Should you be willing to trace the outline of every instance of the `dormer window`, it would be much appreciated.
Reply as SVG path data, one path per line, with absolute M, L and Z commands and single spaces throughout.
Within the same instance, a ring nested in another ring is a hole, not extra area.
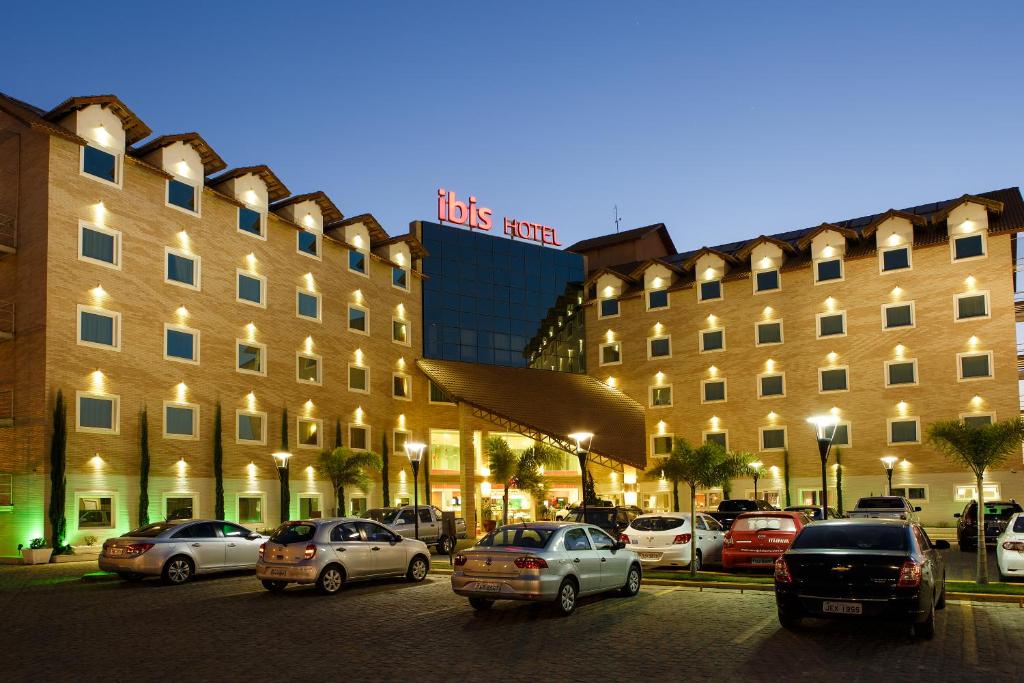
M 118 156 L 112 153 L 91 145 L 87 145 L 82 148 L 81 167 L 82 173 L 92 176 L 100 180 L 116 185 L 120 185 L 119 162 Z
M 263 215 L 259 212 L 253 209 L 246 207 L 239 207 L 238 212 L 238 230 L 264 239 L 263 224 Z
M 818 283 L 843 279 L 843 262 L 841 258 L 828 259 L 820 260 L 815 263 L 815 281 Z
M 974 234 L 954 237 L 953 242 L 953 260 L 957 261 L 962 260 L 982 257 L 986 255 L 986 247 L 983 233 Z
M 648 300 L 647 302 L 648 310 L 652 310 L 668 308 L 669 304 L 669 295 L 668 290 L 662 289 L 658 290 L 649 291 L 647 295 Z
M 766 270 L 755 273 L 755 293 L 759 293 L 779 290 L 781 287 L 779 269 L 773 269 L 771 270 Z
M 704 301 L 720 299 L 722 298 L 722 286 L 720 280 L 710 280 L 699 283 L 699 301 Z
M 367 274 L 367 257 L 365 253 L 354 249 L 349 251 L 348 258 L 348 268 L 350 271 L 365 275 Z
M 404 290 L 408 290 L 409 287 L 408 282 L 408 272 L 403 268 L 397 266 L 393 266 L 392 271 L 392 285 L 397 288 Z
M 615 298 L 608 298 L 600 300 L 599 318 L 615 317 L 619 315 L 619 301 Z
M 192 213 L 198 213 L 197 206 L 197 188 L 191 185 L 176 179 L 168 179 L 167 186 L 167 195 L 166 202 L 170 205 Z
M 308 256 L 319 259 L 320 257 L 320 236 L 316 233 L 300 229 L 297 233 L 297 251 Z
M 889 248 L 886 248 L 880 251 L 881 265 L 881 270 L 883 273 L 908 269 L 911 267 L 910 247 L 907 245 Z

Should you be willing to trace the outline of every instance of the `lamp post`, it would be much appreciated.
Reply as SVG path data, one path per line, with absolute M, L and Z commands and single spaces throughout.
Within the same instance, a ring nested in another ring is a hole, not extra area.
M 582 520 L 585 524 L 587 520 L 587 502 L 586 498 L 587 482 L 587 465 L 586 467 L 587 456 L 591 447 L 594 434 L 589 432 L 578 431 L 568 435 L 568 438 L 574 442 L 575 446 L 575 454 L 579 461 L 581 472 L 581 505 L 583 513 Z
M 750 463 L 749 467 L 751 468 L 754 488 L 754 501 L 758 500 L 758 481 L 760 477 L 760 473 L 763 466 L 763 462 L 757 460 Z
M 822 494 L 821 498 L 822 520 L 827 519 L 827 506 L 828 502 L 827 483 L 827 462 L 829 453 L 838 423 L 836 417 L 831 415 L 809 417 L 807 422 L 814 425 L 819 454 L 821 462 Z
M 882 463 L 886 473 L 888 486 L 888 495 L 892 495 L 892 479 L 894 467 L 898 461 L 898 457 L 890 455 L 881 458 Z
M 272 454 L 276 466 L 278 471 L 280 486 L 280 521 L 283 523 L 289 520 L 290 513 L 289 461 L 292 454 L 286 451 L 279 451 Z
M 419 541 L 419 526 L 418 522 L 419 518 L 418 503 L 418 473 L 423 454 L 425 448 L 425 444 L 418 442 L 411 442 L 407 441 L 404 445 L 404 449 L 413 469 L 414 483 L 414 537 Z

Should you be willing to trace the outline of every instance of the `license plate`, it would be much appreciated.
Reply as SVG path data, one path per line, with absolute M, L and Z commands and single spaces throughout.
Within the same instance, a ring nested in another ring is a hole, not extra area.
M 769 565 L 774 564 L 775 561 L 774 558 L 759 557 L 751 558 L 751 564 L 758 565 Z
M 286 576 L 286 572 L 287 573 L 285 569 L 271 569 L 270 571 L 270 575 L 273 576 Z
M 478 591 L 485 592 L 500 592 L 500 584 L 496 583 L 489 583 L 479 582 L 476 587 Z
M 107 550 L 107 555 L 112 557 L 116 556 L 122 556 L 124 553 L 124 549 L 119 547 L 112 547 Z
M 661 553 L 645 552 L 640 552 L 639 557 L 643 560 L 659 560 L 661 557 Z
M 823 613 L 861 615 L 863 612 L 861 603 L 849 602 L 844 602 L 824 601 L 822 609 Z

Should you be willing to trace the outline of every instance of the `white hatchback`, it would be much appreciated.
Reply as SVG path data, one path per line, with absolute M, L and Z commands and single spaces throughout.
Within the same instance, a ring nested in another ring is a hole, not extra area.
M 622 533 L 620 539 L 627 543 L 627 548 L 635 552 L 644 566 L 664 566 L 671 565 L 688 567 L 690 563 L 693 532 L 690 513 L 673 512 L 638 515 Z M 697 513 L 696 533 L 697 539 L 696 569 L 700 569 L 704 564 L 721 562 L 724 530 L 717 520 L 701 513 Z
M 996 550 L 997 562 L 1000 574 L 1004 578 L 1024 576 L 1024 513 L 1015 513 L 1008 521 L 1004 530 L 996 539 Z

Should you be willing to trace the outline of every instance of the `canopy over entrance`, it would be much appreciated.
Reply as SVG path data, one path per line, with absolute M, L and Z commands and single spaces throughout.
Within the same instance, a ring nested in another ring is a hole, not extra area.
M 587 375 L 526 368 L 517 368 L 464 362 L 418 359 L 417 366 L 454 401 L 467 404 L 476 416 L 486 419 L 508 431 L 521 434 L 573 453 L 573 445 L 568 435 L 574 432 L 592 432 L 594 436 L 590 459 L 620 470 L 624 464 L 643 470 L 646 466 L 646 437 L 644 413 L 641 405 L 621 392 Z

